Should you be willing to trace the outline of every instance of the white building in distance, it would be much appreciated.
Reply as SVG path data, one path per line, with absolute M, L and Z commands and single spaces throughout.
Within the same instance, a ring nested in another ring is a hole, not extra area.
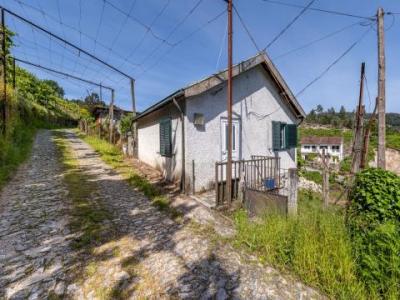
M 300 152 L 303 159 L 305 159 L 307 155 L 314 154 L 322 154 L 323 149 L 325 149 L 325 153 L 331 157 L 331 161 L 336 163 L 341 161 L 344 157 L 344 152 L 343 137 L 332 137 L 310 136 L 306 136 L 301 138 L 300 142 L 301 148 Z

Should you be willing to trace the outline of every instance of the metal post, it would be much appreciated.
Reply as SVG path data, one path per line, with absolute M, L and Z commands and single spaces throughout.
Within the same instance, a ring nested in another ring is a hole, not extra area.
M 113 122 L 114 114 L 114 89 L 112 89 L 111 92 L 111 101 L 109 109 L 109 122 L 110 120 L 109 129 L 109 142 L 112 143 L 113 143 L 113 136 L 114 126 Z
M 378 155 L 377 164 L 378 168 L 386 169 L 385 150 L 385 91 L 385 59 L 384 36 L 384 12 L 382 8 L 379 8 L 377 13 L 378 23 L 378 82 L 378 101 L 377 105 L 378 109 Z
M 297 193 L 298 187 L 298 180 L 297 169 L 293 168 L 288 170 L 289 175 L 288 186 L 289 189 L 288 194 L 288 208 L 287 206 L 288 215 L 293 216 L 297 215 L 297 203 L 298 197 Z
M 228 205 L 230 205 L 232 201 L 232 192 L 231 188 L 232 182 L 232 106 L 233 102 L 232 97 L 232 77 L 233 73 L 232 66 L 233 61 L 232 56 L 232 38 L 233 34 L 232 21 L 233 15 L 232 17 L 233 0 L 228 0 L 228 80 L 227 93 L 228 97 L 227 102 L 228 126 L 228 130 L 227 161 L 226 179 L 227 199 Z
M 323 179 L 323 183 L 322 187 L 323 193 L 323 200 L 324 208 L 326 208 L 328 207 L 329 199 L 329 163 L 327 160 L 325 149 L 323 149 L 322 153 L 322 157 L 323 175 L 322 173 Z

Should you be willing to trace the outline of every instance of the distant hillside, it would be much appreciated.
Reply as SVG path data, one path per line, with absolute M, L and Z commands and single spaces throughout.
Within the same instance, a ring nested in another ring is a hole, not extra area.
M 314 109 L 312 109 L 306 118 L 305 122 L 308 124 L 329 125 L 335 128 L 347 128 L 351 129 L 353 126 L 355 115 L 354 111 L 352 112 L 347 112 L 343 105 L 337 112 L 333 107 L 326 110 L 321 106 L 323 105 L 319 105 Z M 386 121 L 387 127 L 391 129 L 400 131 L 400 113 L 386 113 Z M 371 114 L 366 114 L 366 118 L 370 118 Z

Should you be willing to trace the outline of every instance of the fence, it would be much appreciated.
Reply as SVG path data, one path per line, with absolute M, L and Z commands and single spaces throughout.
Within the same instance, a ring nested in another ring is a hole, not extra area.
M 280 158 L 264 156 L 252 156 L 250 160 L 241 160 L 232 162 L 232 189 L 231 194 L 233 199 L 239 199 L 241 188 L 243 185 L 245 188 L 264 192 L 274 190 L 280 188 Z M 215 184 L 216 204 L 217 206 L 222 205 L 226 202 L 226 174 L 227 162 L 217 162 L 215 168 Z

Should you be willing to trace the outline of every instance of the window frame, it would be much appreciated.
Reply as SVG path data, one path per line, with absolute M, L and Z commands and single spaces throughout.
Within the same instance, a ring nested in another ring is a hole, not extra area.
M 160 120 L 159 125 L 159 152 L 161 156 L 166 157 L 172 157 L 172 119 L 170 118 L 165 118 Z M 164 130 L 168 130 L 167 137 L 168 135 L 168 141 L 162 141 L 164 140 L 161 140 L 165 138 L 165 134 Z M 167 126 L 167 128 L 166 128 L 162 126 Z

